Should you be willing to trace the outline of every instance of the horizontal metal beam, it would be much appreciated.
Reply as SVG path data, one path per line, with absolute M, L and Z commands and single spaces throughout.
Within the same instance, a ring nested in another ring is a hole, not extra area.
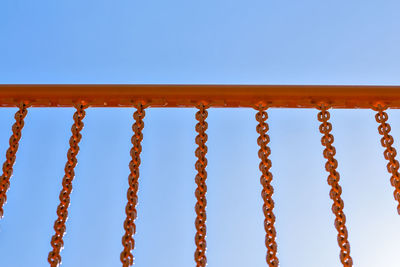
M 394 108 L 400 108 L 400 86 L 368 86 L 302 85 L 192 85 L 128 84 L 2 84 L 0 88 L 0 107 L 13 107 L 22 101 L 29 101 L 33 107 L 69 107 L 81 100 L 85 101 L 92 107 L 129 107 L 138 101 L 145 101 L 152 107 L 192 107 L 201 101 L 206 101 L 212 107 L 252 107 L 260 102 L 266 102 L 270 107 L 305 108 L 313 108 L 317 103 L 324 102 L 335 108 L 370 108 L 375 102 L 380 102 Z

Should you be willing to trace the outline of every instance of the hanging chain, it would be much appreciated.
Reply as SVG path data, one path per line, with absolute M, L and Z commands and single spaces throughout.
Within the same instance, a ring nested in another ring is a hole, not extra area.
M 15 122 L 12 127 L 12 134 L 9 140 L 9 147 L 6 153 L 6 160 L 3 165 L 3 173 L 0 177 L 0 220 L 3 216 L 4 212 L 3 207 L 7 200 L 6 194 L 10 186 L 10 179 L 12 175 L 13 171 L 13 166 L 16 159 L 16 154 L 19 146 L 19 142 L 21 138 L 21 133 L 24 126 L 24 118 L 26 117 L 27 113 L 28 104 L 26 102 L 22 102 L 19 106 L 19 110 L 15 114 Z
M 71 129 L 72 135 L 69 142 L 70 147 L 67 153 L 67 162 L 65 166 L 65 174 L 62 181 L 62 189 L 59 196 L 60 202 L 57 209 L 57 218 L 54 224 L 55 233 L 51 240 L 52 251 L 48 254 L 48 261 L 51 267 L 58 267 L 61 263 L 61 258 L 60 253 L 64 246 L 63 238 L 66 228 L 66 223 L 68 215 L 68 209 L 70 202 L 70 195 L 72 191 L 72 182 L 75 176 L 74 169 L 77 164 L 77 157 L 79 150 L 79 145 L 82 135 L 80 133 L 84 126 L 83 120 L 85 116 L 85 108 L 87 107 L 83 102 L 75 105 L 76 111 L 73 116 L 74 123 Z
M 142 131 L 144 127 L 144 123 L 143 120 L 145 116 L 145 112 L 143 102 L 136 105 L 136 110 L 133 115 L 135 122 L 132 127 L 134 133 L 131 140 L 133 146 L 131 149 L 130 154 L 132 159 L 129 164 L 130 173 L 128 178 L 129 186 L 127 193 L 127 197 L 128 201 L 125 209 L 126 213 L 126 218 L 124 224 L 125 233 L 122 239 L 123 249 L 120 255 L 120 259 L 123 267 L 128 267 L 134 265 L 134 257 L 131 251 L 135 248 L 135 241 L 133 237 L 136 232 L 136 227 L 135 222 L 137 215 L 136 205 L 138 204 L 138 190 L 139 168 L 141 162 L 140 155 L 142 149 L 141 142 L 143 139 Z
M 207 162 L 206 156 L 207 152 L 207 148 L 206 144 L 208 137 L 206 133 L 208 126 L 206 119 L 208 115 L 205 103 L 201 103 L 197 105 L 198 110 L 196 113 L 196 119 L 198 122 L 195 128 L 198 134 L 195 139 L 195 141 L 198 146 L 195 151 L 195 154 L 198 159 L 195 164 L 197 172 L 195 179 L 197 186 L 195 193 L 197 201 L 195 208 L 195 211 L 197 215 L 195 222 L 196 232 L 195 239 L 196 249 L 194 257 L 196 262 L 196 267 L 204 267 L 207 265 L 206 250 L 206 207 L 207 203 L 206 198 L 207 187 L 206 184 L 207 174 L 206 170 Z
M 343 211 L 344 203 L 341 197 L 342 189 L 339 183 L 340 177 L 339 173 L 336 169 L 338 166 L 338 162 L 334 157 L 336 153 L 336 149 L 333 145 L 334 139 L 333 135 L 330 133 L 332 129 L 332 124 L 328 121 L 330 118 L 330 113 L 327 111 L 328 107 L 324 104 L 316 106 L 320 111 L 318 114 L 318 119 L 321 123 L 319 130 L 323 135 L 321 142 L 324 147 L 323 155 L 326 160 L 325 168 L 329 174 L 328 179 L 328 183 L 331 187 L 330 193 L 330 197 L 333 201 L 332 210 L 335 216 L 335 226 L 338 232 L 338 244 L 340 248 L 340 259 L 344 267 L 350 267 L 354 265 L 350 254 L 350 244 L 348 240 L 348 232 L 345 225 L 346 219 L 345 215 Z
M 387 123 L 388 115 L 385 111 L 387 107 L 380 104 L 376 104 L 372 109 L 378 112 L 375 116 L 376 121 L 381 124 L 378 127 L 379 134 L 382 135 L 381 141 L 381 145 L 385 148 L 384 155 L 385 159 L 389 161 L 387 165 L 387 169 L 391 176 L 390 180 L 391 184 L 395 189 L 394 192 L 394 196 L 395 200 L 399 202 L 397 207 L 397 211 L 400 215 L 400 181 L 399 166 L 399 162 L 395 158 L 397 154 L 396 148 L 392 147 L 394 141 L 393 137 L 389 134 L 391 130 L 389 123 Z
M 270 138 L 268 134 L 269 127 L 267 123 L 268 115 L 266 111 L 267 107 L 261 104 L 256 107 L 257 112 L 255 117 L 259 124 L 256 127 L 257 132 L 260 136 L 258 137 L 257 142 L 260 147 L 258 155 L 261 160 L 259 167 L 262 174 L 260 180 L 263 188 L 261 195 L 264 202 L 262 209 L 265 217 L 264 224 L 264 228 L 266 233 L 265 238 L 265 243 L 267 250 L 266 261 L 269 267 L 274 267 L 279 266 L 279 261 L 277 257 L 276 231 L 274 226 L 275 220 L 275 216 L 273 212 L 274 204 L 272 197 L 274 190 L 271 184 L 273 177 L 272 173 L 270 171 L 271 165 L 271 161 L 269 158 L 271 151 L 268 145 L 270 141 Z

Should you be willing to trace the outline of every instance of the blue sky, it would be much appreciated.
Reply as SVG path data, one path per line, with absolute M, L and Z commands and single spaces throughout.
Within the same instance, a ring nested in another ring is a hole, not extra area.
M 0 3 L 0 83 L 196 83 L 273 84 L 399 84 L 400 60 L 399 1 L 324 1 L 200 1 L 43 1 L 5 0 Z M 144 133 L 137 226 L 136 266 L 193 267 L 194 239 L 195 109 L 147 109 Z M 272 109 L 269 115 L 276 209 L 279 258 L 283 267 L 340 267 L 331 206 L 315 110 Z M 133 109 L 93 109 L 87 111 L 65 239 L 63 266 L 119 266 L 126 196 L 132 117 Z M 254 111 L 250 109 L 209 109 L 208 196 L 208 262 L 211 267 L 266 266 L 258 164 Z M 73 109 L 31 108 L 27 117 L 3 218 L 0 222 L 0 249 L 1 267 L 46 266 L 68 146 Z M 398 266 L 399 218 L 385 165 L 372 110 L 332 110 L 332 121 L 353 259 L 357 267 Z M 0 152 L 6 153 L 15 109 L 0 109 Z M 389 111 L 397 149 L 400 136 L 399 111 Z

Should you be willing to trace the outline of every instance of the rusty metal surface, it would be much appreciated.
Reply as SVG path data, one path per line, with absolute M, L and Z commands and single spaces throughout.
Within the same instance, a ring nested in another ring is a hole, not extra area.
M 327 103 L 334 108 L 370 108 L 374 102 L 379 101 L 394 108 L 400 108 L 400 86 L 394 86 L 318 85 L 196 85 L 174 84 L 84 84 L 49 84 L 43 85 L 37 84 L 33 85 L 25 84 L 2 84 L 0 88 L 0 106 L 12 107 L 24 100 L 30 101 L 33 107 L 71 106 L 79 100 L 84 100 L 94 107 L 131 107 L 133 103 L 142 100 L 152 107 L 195 107 L 199 101 L 206 101 L 212 107 L 253 107 L 255 103 L 262 101 L 266 103 L 271 107 L 308 108 L 314 108 L 316 103 L 323 102 Z
M 83 120 L 85 116 L 85 110 L 86 106 L 84 103 L 76 104 L 76 111 L 73 116 L 74 122 L 71 129 L 72 135 L 69 142 L 70 147 L 67 153 L 67 162 L 65 166 L 65 174 L 62 181 L 62 189 L 59 195 L 60 204 L 58 205 L 57 212 L 57 218 L 54 224 L 55 233 L 51 240 L 52 251 L 49 252 L 48 261 L 51 267 L 58 267 L 61 263 L 61 257 L 60 253 L 64 245 L 63 239 L 66 229 L 66 223 L 68 215 L 68 208 L 70 204 L 70 195 L 72 191 L 72 182 L 75 176 L 74 169 L 77 164 L 77 157 L 79 150 L 79 145 L 82 135 L 80 133 L 84 126 Z
M 133 146 L 130 151 L 131 159 L 129 166 L 130 172 L 128 179 L 129 187 L 127 191 L 127 202 L 125 210 L 126 214 L 126 218 L 124 224 L 125 233 L 122 239 L 123 250 L 120 255 L 120 259 L 123 267 L 128 267 L 134 265 L 134 258 L 132 251 L 135 247 L 134 235 L 136 232 L 136 228 L 135 221 L 137 217 L 137 212 L 136 207 L 138 202 L 139 168 L 141 161 L 140 156 L 142 149 L 141 143 L 143 139 L 142 131 L 144 127 L 144 123 L 143 120 L 145 116 L 144 103 L 135 103 L 136 110 L 133 115 L 135 121 L 132 127 L 133 133 L 131 140 Z
M 318 119 L 321 123 L 319 129 L 323 136 L 321 139 L 321 144 L 325 147 L 323 153 L 324 158 L 328 160 L 325 165 L 325 170 L 329 173 L 328 178 L 328 183 L 331 187 L 330 193 L 330 197 L 333 201 L 332 210 L 335 216 L 335 224 L 338 234 L 337 239 L 340 250 L 340 260 L 344 267 L 349 267 L 353 266 L 353 261 L 350 255 L 350 244 L 348 240 L 348 232 L 345 225 L 346 219 L 343 209 L 344 207 L 344 203 L 341 197 L 342 189 L 339 184 L 340 176 L 337 170 L 338 164 L 337 160 L 334 157 L 336 153 L 336 149 L 333 145 L 334 139 L 333 135 L 330 133 L 332 129 L 332 125 L 329 121 L 330 117 L 330 113 L 328 111 L 329 106 L 323 103 L 316 106 L 320 111 L 318 114 Z
M 207 247 L 206 242 L 206 208 L 207 202 L 206 198 L 207 188 L 206 182 L 207 176 L 206 168 L 207 164 L 206 153 L 207 155 L 207 148 L 206 144 L 208 137 L 206 133 L 208 126 L 206 119 L 208 115 L 207 104 L 203 102 L 197 105 L 198 110 L 196 114 L 196 119 L 198 122 L 195 127 L 197 134 L 195 141 L 198 146 L 195 151 L 195 154 L 198 160 L 196 161 L 195 166 L 197 173 L 195 179 L 197 186 L 195 193 L 197 201 L 195 207 L 196 216 L 195 223 L 196 230 L 195 239 L 196 250 L 194 256 L 197 267 L 204 267 L 207 265 L 206 248 Z
M 10 179 L 12 175 L 13 171 L 13 166 L 16 159 L 16 154 L 19 146 L 19 142 L 21 138 L 21 133 L 24 126 L 24 118 L 26 117 L 28 110 L 27 112 L 28 102 L 21 102 L 19 105 L 19 110 L 15 114 L 15 122 L 12 127 L 12 134 L 9 140 L 9 147 L 6 153 L 6 159 L 3 165 L 3 173 L 0 177 L 0 219 L 3 217 L 4 213 L 3 207 L 7 200 L 7 196 L 6 195 L 8 190 L 10 186 Z
M 258 122 L 256 129 L 259 135 L 257 142 L 260 148 L 258 152 L 258 155 L 261 161 L 259 165 L 259 168 L 262 174 L 260 180 L 262 187 L 261 195 L 264 203 L 262 209 L 265 217 L 264 222 L 264 228 L 266 233 L 265 238 L 265 243 L 267 250 L 266 261 L 269 267 L 275 267 L 279 266 L 279 261 L 277 255 L 276 230 L 274 226 L 275 220 L 275 216 L 273 212 L 274 204 L 272 197 L 274 190 L 271 184 L 273 176 L 270 170 L 272 162 L 269 158 L 271 151 L 268 145 L 270 141 L 270 138 L 268 134 L 269 127 L 267 122 L 268 116 L 266 110 L 268 106 L 261 104 L 256 107 L 258 111 L 256 115 L 256 119 Z
M 373 109 L 378 112 L 375 116 L 376 121 L 379 123 L 378 130 L 379 134 L 382 135 L 381 142 L 382 147 L 385 148 L 384 153 L 383 153 L 386 160 L 388 160 L 387 169 L 391 176 L 390 181 L 392 186 L 395 188 L 393 194 L 396 201 L 398 202 L 397 211 L 400 215 L 400 180 L 399 167 L 399 163 L 396 159 L 397 152 L 395 148 L 392 146 L 394 142 L 393 138 L 390 134 L 391 128 L 388 122 L 388 114 L 384 111 L 388 108 L 380 103 L 373 106 Z

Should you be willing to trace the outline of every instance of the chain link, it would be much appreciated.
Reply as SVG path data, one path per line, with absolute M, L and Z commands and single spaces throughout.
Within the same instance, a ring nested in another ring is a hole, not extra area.
M 387 123 L 388 115 L 385 111 L 387 107 L 380 104 L 376 104 L 372 109 L 378 112 L 375 116 L 376 121 L 381 124 L 378 127 L 378 131 L 380 135 L 382 135 L 381 141 L 381 145 L 385 148 L 384 155 L 385 159 L 389 161 L 387 165 L 387 169 L 391 176 L 390 180 L 391 184 L 395 189 L 394 192 L 394 196 L 395 200 L 399 202 L 397 207 L 397 211 L 400 215 L 400 181 L 399 166 L 399 162 L 395 158 L 397 154 L 396 149 L 392 146 L 394 142 L 393 137 L 389 134 L 391 130 L 389 123 Z
M 19 146 L 19 142 L 21 138 L 21 133 L 24 126 L 24 119 L 27 114 L 28 103 L 22 102 L 19 106 L 19 110 L 15 114 L 15 122 L 12 127 L 12 134 L 9 140 L 9 147 L 6 153 L 6 159 L 3 165 L 3 173 L 0 177 L 0 220 L 3 216 L 4 212 L 3 207 L 7 200 L 6 194 L 10 186 L 10 179 L 12 175 L 13 171 L 13 166 L 16 159 L 16 154 Z
M 323 135 L 321 142 L 324 147 L 323 155 L 326 160 L 325 169 L 329 174 L 328 179 L 328 183 L 331 187 L 330 193 L 330 197 L 333 201 L 332 210 L 335 216 L 335 227 L 339 233 L 337 238 L 340 249 L 340 259 L 343 266 L 348 267 L 354 266 L 350 253 L 350 244 L 348 240 L 348 232 L 345 225 L 346 219 L 345 215 L 343 211 L 344 203 L 341 197 L 342 189 L 339 184 L 340 176 L 337 170 L 338 164 L 337 160 L 334 157 L 336 153 L 336 149 L 333 145 L 334 139 L 333 135 L 330 133 L 332 129 L 332 124 L 328 121 L 330 118 L 330 113 L 326 110 L 330 107 L 324 104 L 321 104 L 316 107 L 321 111 L 318 114 L 318 119 L 321 123 L 319 130 Z
M 262 209 L 265 217 L 264 224 L 264 228 L 266 233 L 265 238 L 265 243 L 267 250 L 266 261 L 269 267 L 279 267 L 279 261 L 277 257 L 276 231 L 274 226 L 275 220 L 275 216 L 273 212 L 274 204 L 272 197 L 274 190 L 271 184 L 273 176 L 270 170 L 272 162 L 269 158 L 271 151 L 268 145 L 270 141 L 270 138 L 268 134 L 269 127 L 267 123 L 268 115 L 266 111 L 267 107 L 261 104 L 256 107 L 257 112 L 255 117 L 259 124 L 257 125 L 256 130 L 259 135 L 257 142 L 260 148 L 258 152 L 258 155 L 261 160 L 259 167 L 262 174 L 260 180 L 261 184 L 263 188 L 261 194 L 264 203 Z
M 62 189 L 59 196 L 60 203 L 57 209 L 57 218 L 54 224 L 55 233 L 52 237 L 51 242 L 52 250 L 47 257 L 51 267 L 58 267 L 61 263 L 61 258 L 60 253 L 64 245 L 63 239 L 66 229 L 66 223 L 68 215 L 68 208 L 70 204 L 70 195 L 72 191 L 72 182 L 75 176 L 74 169 L 77 164 L 77 155 L 79 151 L 79 145 L 82 135 L 80 133 L 84 126 L 83 120 L 85 116 L 85 109 L 87 106 L 83 103 L 75 105 L 76 111 L 73 116 L 74 123 L 71 129 L 72 135 L 69 142 L 70 147 L 67 153 L 67 162 L 65 166 L 65 174 L 62 181 Z
M 132 127 L 134 133 L 131 140 L 133 146 L 131 149 L 130 154 L 132 159 L 129 164 L 130 173 L 128 178 L 129 186 L 127 193 L 127 199 L 128 201 L 125 209 L 126 213 L 126 218 L 124 224 L 125 233 L 122 239 L 123 249 L 120 255 L 120 259 L 123 267 L 128 267 L 134 265 L 134 257 L 131 251 L 135 248 L 135 241 L 133 237 L 136 232 L 136 228 L 135 221 L 137 217 L 137 212 L 136 207 L 138 203 L 138 191 L 139 167 L 141 162 L 140 155 L 142 149 L 141 142 L 143 139 L 142 131 L 144 127 L 144 123 L 143 120 L 145 116 L 145 112 L 143 102 L 136 105 L 136 110 L 133 115 L 135 122 Z
M 196 119 L 198 122 L 195 128 L 198 134 L 195 139 L 195 141 L 198 146 L 195 151 L 195 154 L 198 159 L 195 164 L 197 172 L 195 179 L 197 186 L 195 193 L 197 201 L 195 207 L 195 211 L 197 216 L 195 222 L 196 232 L 195 239 L 196 249 L 194 257 L 196 262 L 196 267 L 204 267 L 207 265 L 206 250 L 206 208 L 207 202 L 206 198 L 207 186 L 206 184 L 207 174 L 206 170 L 207 162 L 206 156 L 207 152 L 207 148 L 206 144 L 208 137 L 206 133 L 208 126 L 206 119 L 208 115 L 207 107 L 203 102 L 196 106 L 199 110 L 196 113 Z

